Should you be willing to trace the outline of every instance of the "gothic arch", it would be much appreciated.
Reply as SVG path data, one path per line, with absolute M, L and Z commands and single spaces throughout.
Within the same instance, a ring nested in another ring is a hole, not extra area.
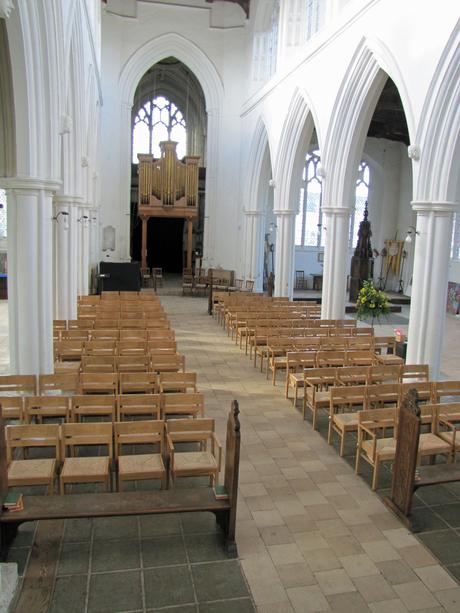
M 249 152 L 248 167 L 248 171 L 246 179 L 246 201 L 248 210 L 261 210 L 259 194 L 259 189 L 261 177 L 267 154 L 268 154 L 270 169 L 273 176 L 272 159 L 268 133 L 264 119 L 260 116 L 256 125 Z
M 420 145 L 421 151 L 420 165 L 416 183 L 414 200 L 434 202 L 450 201 L 460 202 L 459 170 L 460 164 L 460 19 L 456 25 L 442 54 L 428 91 L 428 95 L 423 107 L 416 142 Z
M 275 194 L 275 209 L 289 209 L 291 203 L 297 203 L 298 187 L 300 190 L 301 171 L 305 158 L 305 154 L 309 146 L 314 126 L 319 124 L 314 121 L 314 113 L 312 105 L 308 103 L 306 93 L 297 88 L 294 92 L 282 130 L 281 140 L 276 157 L 275 172 L 276 185 Z M 321 150 L 321 135 L 317 131 L 319 143 Z
M 377 39 L 363 38 L 357 48 L 342 83 L 334 105 L 323 152 L 323 161 L 327 177 L 324 188 L 324 202 L 329 206 L 342 206 L 349 207 L 353 199 L 352 195 L 356 172 L 364 146 L 364 143 L 373 113 L 388 76 L 394 81 L 400 95 L 406 118 L 410 138 L 412 143 L 415 131 L 413 113 L 404 80 L 395 60 L 385 45 Z

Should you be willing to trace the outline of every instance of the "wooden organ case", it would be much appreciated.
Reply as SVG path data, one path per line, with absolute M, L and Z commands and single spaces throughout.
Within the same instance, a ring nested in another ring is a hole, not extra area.
M 186 268 L 192 268 L 193 220 L 198 217 L 198 192 L 199 156 L 186 156 L 183 163 L 178 160 L 176 152 L 177 141 L 164 141 L 160 143 L 161 157 L 156 159 L 150 154 L 138 154 L 139 166 L 139 187 L 138 214 L 142 222 L 141 268 L 147 269 L 147 225 L 149 217 L 168 217 L 185 218 L 187 222 L 187 249 Z

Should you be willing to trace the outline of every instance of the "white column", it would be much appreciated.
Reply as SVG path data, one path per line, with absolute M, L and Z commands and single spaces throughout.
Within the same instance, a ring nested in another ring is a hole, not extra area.
M 89 282 L 90 260 L 90 211 L 89 207 L 82 207 L 81 212 L 82 212 L 81 219 L 81 295 L 88 295 L 89 291 Z
M 50 181 L 27 178 L 15 178 L 2 181 L 8 190 L 8 264 L 9 268 L 8 281 L 8 289 L 10 360 L 10 373 L 15 374 L 40 374 L 53 372 L 52 324 L 53 320 L 53 213 L 52 200 L 53 192 L 58 188 L 58 184 Z
M 449 202 L 412 202 L 412 208 L 417 214 L 412 293 L 408 334 L 407 363 L 429 364 L 431 379 L 437 378 L 439 373 L 446 309 L 446 298 L 452 231 L 453 213 L 459 205 Z
M 347 267 L 349 262 L 348 253 L 350 208 L 342 207 L 323 207 L 323 225 L 325 229 L 325 240 L 322 297 L 322 305 L 321 318 L 326 319 L 343 319 L 345 312 Z
M 295 249 L 294 246 L 295 218 L 297 211 L 289 209 L 279 209 L 274 211 L 277 226 L 276 233 L 275 268 L 275 296 L 287 296 L 292 299 L 293 289 L 293 276 Z
M 78 272 L 79 268 L 78 263 L 78 242 L 80 226 L 80 222 L 76 221 L 80 218 L 80 208 L 78 204 L 78 201 L 74 200 L 70 209 L 69 232 L 69 248 L 68 265 L 69 287 L 69 319 L 75 319 L 77 314 L 78 279 Z
M 254 291 L 262 291 L 263 287 L 263 231 L 265 216 L 263 211 L 251 210 L 244 210 L 245 220 L 245 239 L 244 262 L 244 270 L 245 278 L 254 280 Z
M 62 201 L 59 197 L 55 197 L 54 215 L 55 219 L 55 274 L 56 296 L 56 319 L 69 319 L 69 276 L 68 271 L 69 249 L 69 219 L 70 215 L 69 208 L 69 204 L 66 200 Z

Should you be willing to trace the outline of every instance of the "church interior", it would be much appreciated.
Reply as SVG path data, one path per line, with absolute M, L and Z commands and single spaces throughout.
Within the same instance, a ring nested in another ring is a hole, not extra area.
M 11 613 L 170 613 L 459 612 L 460 606 L 460 267 L 460 12 L 457 0 L 446 0 L 437 7 L 424 0 L 0 0 L 0 611 Z

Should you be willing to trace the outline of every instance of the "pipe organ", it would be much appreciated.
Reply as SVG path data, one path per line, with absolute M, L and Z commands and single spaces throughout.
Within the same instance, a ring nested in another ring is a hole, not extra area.
M 155 160 L 151 154 L 138 154 L 139 166 L 138 170 L 139 178 L 138 214 L 142 221 L 142 255 L 141 269 L 147 269 L 147 225 L 149 217 L 184 217 L 187 221 L 187 268 L 191 268 L 192 258 L 192 243 L 193 219 L 198 218 L 198 190 L 199 156 L 186 156 L 184 163 L 177 159 L 176 149 L 177 143 L 173 141 L 164 141 L 160 143 L 161 157 Z

